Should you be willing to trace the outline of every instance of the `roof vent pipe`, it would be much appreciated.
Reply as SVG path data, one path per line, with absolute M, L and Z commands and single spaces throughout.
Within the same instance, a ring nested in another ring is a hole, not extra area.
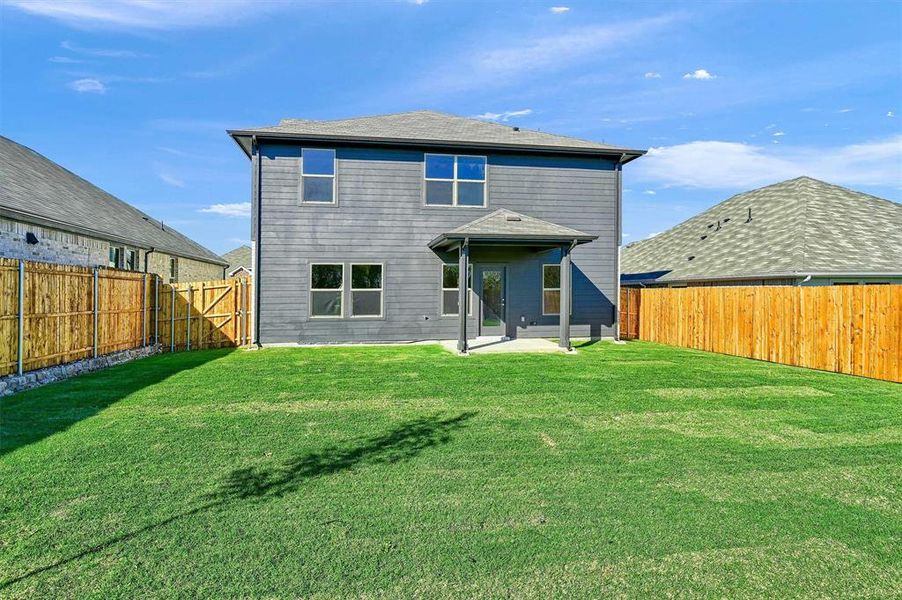
M 752 221 L 752 210 L 749 206 L 748 211 L 748 216 L 746 221 L 744 222 L 748 223 Z

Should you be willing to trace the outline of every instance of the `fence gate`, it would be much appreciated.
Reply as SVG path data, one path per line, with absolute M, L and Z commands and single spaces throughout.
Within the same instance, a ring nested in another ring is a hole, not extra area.
M 246 279 L 230 279 L 176 284 L 160 284 L 157 317 L 157 334 L 164 351 L 171 351 L 238 346 L 246 345 L 249 341 L 251 284 Z
M 640 305 L 641 297 L 639 288 L 621 287 L 620 292 L 620 339 L 639 339 L 639 327 Z

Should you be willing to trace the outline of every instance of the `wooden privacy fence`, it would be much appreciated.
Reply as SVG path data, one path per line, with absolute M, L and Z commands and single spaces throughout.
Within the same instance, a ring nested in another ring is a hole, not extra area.
M 156 343 L 165 351 L 245 345 L 250 342 L 251 282 L 237 279 L 186 283 L 171 285 L 162 283 L 157 275 L 102 268 L 97 269 L 0 258 L 0 375 L 24 372 Z
M 902 382 L 902 285 L 850 285 L 845 286 L 794 287 L 784 286 L 762 287 L 712 287 L 639 289 L 638 339 L 797 366 Z

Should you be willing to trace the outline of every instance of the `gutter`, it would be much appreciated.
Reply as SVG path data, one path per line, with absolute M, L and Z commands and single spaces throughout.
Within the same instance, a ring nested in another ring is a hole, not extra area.
M 627 285 L 666 284 L 687 283 L 686 284 L 699 282 L 733 280 L 741 281 L 759 279 L 816 278 L 902 278 L 902 272 L 776 272 L 744 275 L 724 275 L 707 277 L 687 278 L 677 278 L 669 279 L 665 278 L 653 279 L 632 280 L 623 283 Z
M 233 138 L 249 158 L 250 154 L 238 138 L 251 138 L 259 140 L 294 141 L 305 141 L 326 143 L 335 142 L 357 145 L 370 145 L 400 147 L 432 147 L 506 150 L 533 153 L 569 154 L 595 156 L 619 156 L 623 164 L 644 155 L 648 151 L 623 148 L 586 148 L 563 146 L 528 145 L 497 143 L 455 141 L 428 139 L 391 138 L 340 135 L 326 136 L 281 132 L 260 132 L 252 130 L 227 130 L 227 134 Z M 628 160 L 623 160 L 623 156 L 630 156 Z

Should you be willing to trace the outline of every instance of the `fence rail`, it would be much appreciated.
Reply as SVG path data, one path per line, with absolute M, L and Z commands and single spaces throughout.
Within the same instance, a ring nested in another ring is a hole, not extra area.
M 640 289 L 638 297 L 639 316 L 638 339 L 791 365 L 902 382 L 902 285 L 851 285 L 812 287 L 713 287 Z
M 164 351 L 246 345 L 250 340 L 251 282 L 241 279 L 165 284 L 156 275 L 102 268 L 98 269 L 0 258 L 0 375 L 24 372 L 160 342 Z

